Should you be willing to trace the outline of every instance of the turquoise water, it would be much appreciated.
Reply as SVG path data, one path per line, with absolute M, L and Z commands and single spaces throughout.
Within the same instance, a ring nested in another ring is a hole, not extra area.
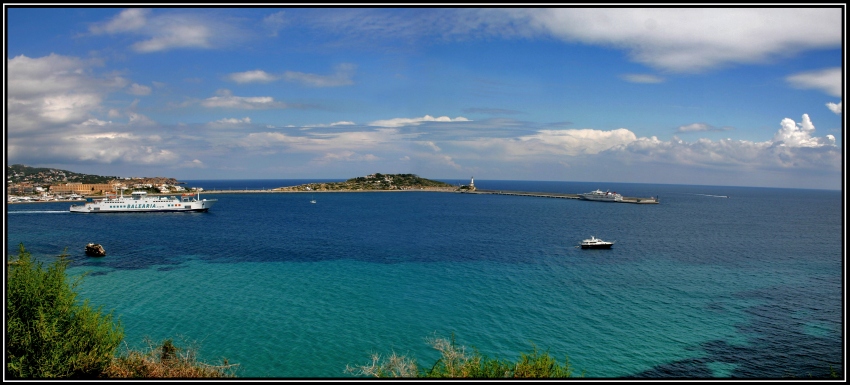
M 610 188 L 628 196 L 661 196 L 661 205 L 633 205 L 544 198 L 434 193 L 215 194 L 218 204 L 208 213 L 80 215 L 67 213 L 67 203 L 7 205 L 7 253 L 15 254 L 20 241 L 39 258 L 49 262 L 66 247 L 75 260 L 69 274 L 88 273 L 80 288 L 81 296 L 116 312 L 124 326 L 127 345 L 142 346 L 146 337 L 156 341 L 168 338 L 196 344 L 203 360 L 238 362 L 240 378 L 310 378 L 347 377 L 345 366 L 368 363 L 371 353 L 400 353 L 429 366 L 439 357 L 426 341 L 430 337 L 450 337 L 491 357 L 514 359 L 536 346 L 561 359 L 567 355 L 574 369 L 592 378 L 784 378 L 828 374 L 830 365 L 838 371 L 843 363 L 841 192 L 831 191 L 627 184 L 609 186 L 548 182 L 475 181 L 482 188 L 575 193 Z M 582 250 L 574 246 L 591 235 L 617 242 L 612 250 Z M 82 256 L 82 247 L 89 241 L 103 244 L 109 255 L 99 259 Z M 274 181 L 239 181 L 249 185 Z

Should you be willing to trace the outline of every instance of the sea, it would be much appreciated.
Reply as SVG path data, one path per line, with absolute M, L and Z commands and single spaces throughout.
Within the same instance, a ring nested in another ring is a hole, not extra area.
M 177 346 L 194 349 L 200 362 L 237 364 L 235 375 L 243 379 L 355 378 L 346 368 L 370 364 L 372 356 L 402 355 L 415 360 L 420 368 L 430 368 L 440 356 L 431 344 L 436 338 L 452 340 L 466 351 L 513 362 L 537 349 L 572 367 L 574 375 L 590 379 L 775 379 L 844 378 L 844 281 L 843 192 L 828 190 L 654 184 L 474 180 L 478 189 L 574 193 L 608 189 L 629 197 L 658 197 L 661 204 L 630 204 L 539 197 L 415 191 L 390 192 L 207 193 L 234 189 L 267 190 L 316 180 L 187 180 L 185 187 L 203 187 L 202 198 L 219 200 L 207 213 L 162 213 L 70 214 L 70 202 L 6 204 L 6 256 L 16 256 L 21 243 L 37 260 L 49 264 L 65 252 L 71 260 L 67 274 L 80 278 L 79 299 L 114 315 L 125 331 L 123 348 L 141 349 L 170 338 Z M 585 250 L 576 246 L 591 235 L 616 244 L 609 250 Z M 87 257 L 83 250 L 88 242 L 101 243 L 108 255 L 101 258 Z M 455 185 L 469 180 L 443 180 Z

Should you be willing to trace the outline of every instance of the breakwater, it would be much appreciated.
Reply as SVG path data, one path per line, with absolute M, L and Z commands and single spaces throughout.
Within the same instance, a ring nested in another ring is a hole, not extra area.
M 579 194 L 556 193 L 544 192 L 507 191 L 505 190 L 488 190 L 476 189 L 476 190 L 465 192 L 471 194 L 484 194 L 507 195 L 522 196 L 541 197 L 567 199 L 582 199 Z M 658 197 L 628 197 L 624 196 L 621 201 L 613 203 L 625 203 L 648 204 L 658 204 L 659 200 Z
M 579 194 L 544 192 L 512 191 L 508 190 L 498 190 L 478 189 L 470 191 L 450 188 L 431 188 L 395 190 L 332 190 L 302 191 L 284 190 L 280 188 L 270 189 L 236 189 L 214 190 L 204 190 L 202 194 L 212 194 L 231 193 L 235 194 L 246 193 L 312 193 L 335 192 L 395 192 L 418 191 L 443 192 L 452 192 L 468 194 L 482 194 L 523 196 L 568 199 L 582 199 Z M 633 197 L 623 196 L 622 200 L 616 203 L 653 204 L 660 204 L 659 197 Z

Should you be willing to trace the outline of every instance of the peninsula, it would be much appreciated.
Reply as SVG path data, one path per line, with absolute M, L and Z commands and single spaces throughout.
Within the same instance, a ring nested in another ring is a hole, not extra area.
M 444 191 L 455 191 L 459 187 L 446 183 L 422 178 L 414 174 L 384 174 L 376 173 L 365 176 L 349 179 L 343 182 L 319 183 L 311 183 L 294 186 L 276 188 L 272 191 L 291 192 L 320 191 L 337 191 L 341 192 L 358 191 L 388 191 L 411 190 Z

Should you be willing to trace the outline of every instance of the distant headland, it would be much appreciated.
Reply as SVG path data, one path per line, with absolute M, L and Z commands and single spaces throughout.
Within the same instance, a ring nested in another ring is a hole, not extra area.
M 289 192 L 309 192 L 314 191 L 318 192 L 333 191 L 345 192 L 358 191 L 395 191 L 416 190 L 439 191 L 456 191 L 466 186 L 456 186 L 448 183 L 427 179 L 414 174 L 386 174 L 376 173 L 361 177 L 352 178 L 342 182 L 308 183 L 295 186 L 281 187 L 272 190 L 274 191 Z

